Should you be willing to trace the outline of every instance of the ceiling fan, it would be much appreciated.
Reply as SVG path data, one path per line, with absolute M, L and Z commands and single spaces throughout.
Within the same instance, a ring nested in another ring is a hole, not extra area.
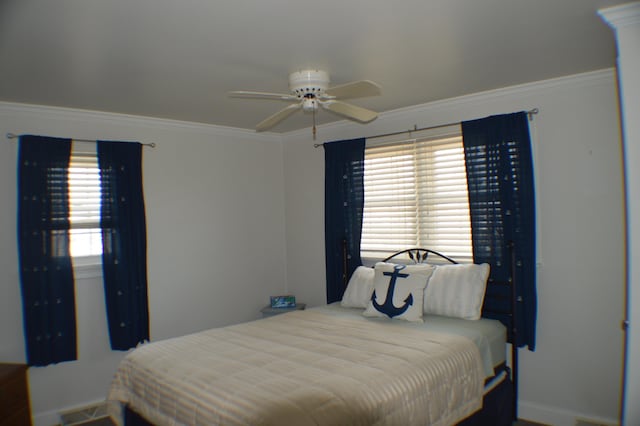
M 381 88 L 378 84 L 369 80 L 356 81 L 332 87 L 329 87 L 329 77 L 327 72 L 319 70 L 302 70 L 289 74 L 289 84 L 290 94 L 283 94 L 248 91 L 235 91 L 229 92 L 229 97 L 274 100 L 292 102 L 291 104 L 265 119 L 256 125 L 256 131 L 261 132 L 271 128 L 300 109 L 305 113 L 310 113 L 314 115 L 313 132 L 315 138 L 315 115 L 319 106 L 338 115 L 363 123 L 367 123 L 378 117 L 377 112 L 344 102 L 339 99 L 346 99 L 379 95 Z

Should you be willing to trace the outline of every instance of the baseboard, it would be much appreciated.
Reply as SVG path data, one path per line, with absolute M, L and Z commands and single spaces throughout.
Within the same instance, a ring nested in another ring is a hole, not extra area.
M 577 421 L 581 421 L 580 425 L 591 424 L 595 426 L 613 426 L 618 425 L 618 420 L 614 418 L 608 418 L 596 417 L 556 407 L 543 405 L 520 400 L 518 404 L 518 417 L 538 423 L 555 426 L 575 426 Z
M 99 400 L 86 401 L 82 403 L 71 406 L 62 407 L 52 410 L 44 412 L 37 413 L 33 413 L 32 419 L 33 421 L 33 426 L 48 426 L 59 425 L 61 420 L 60 417 L 60 412 L 63 412 L 77 409 L 83 407 L 104 402 L 104 399 L 97 399 Z

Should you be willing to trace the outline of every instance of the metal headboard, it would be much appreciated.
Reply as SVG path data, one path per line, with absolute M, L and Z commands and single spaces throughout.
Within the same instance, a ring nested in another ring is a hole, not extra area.
M 435 255 L 453 264 L 457 264 L 458 262 L 449 257 L 438 252 L 429 249 L 419 248 L 411 248 L 405 250 L 399 251 L 384 259 L 383 262 L 387 262 L 406 253 L 410 260 L 416 263 L 426 263 L 428 259 L 429 254 Z

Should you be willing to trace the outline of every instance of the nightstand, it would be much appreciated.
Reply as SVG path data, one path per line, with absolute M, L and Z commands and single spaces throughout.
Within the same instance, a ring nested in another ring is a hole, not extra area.
M 269 317 L 281 314 L 298 310 L 304 310 L 307 304 L 304 303 L 297 303 L 295 307 L 287 308 L 273 308 L 269 305 L 261 309 L 263 317 Z
M 8 426 L 22 426 L 31 425 L 31 418 L 27 378 L 27 366 L 23 364 L 14 364 L 0 363 L 0 424 Z

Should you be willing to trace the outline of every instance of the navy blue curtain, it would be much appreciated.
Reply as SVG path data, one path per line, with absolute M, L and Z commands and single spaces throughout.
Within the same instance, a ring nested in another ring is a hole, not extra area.
M 146 247 L 146 225 L 142 181 L 142 145 L 138 143 L 99 141 L 98 146 L 98 158 L 101 180 L 101 222 L 103 245 L 102 263 L 107 315 L 111 347 L 115 350 L 127 350 L 144 341 L 149 340 L 149 320 L 147 294 Z
M 491 264 L 491 277 L 498 281 L 505 281 L 510 275 L 511 255 L 509 244 L 514 243 L 516 266 L 515 276 L 517 301 L 516 329 L 516 343 L 518 347 L 527 345 L 530 350 L 535 350 L 537 304 L 536 283 L 535 207 L 532 153 L 526 112 L 510 113 L 462 123 L 463 139 L 468 183 L 473 245 L 474 262 L 479 263 L 485 262 Z M 488 285 L 484 309 L 493 312 L 509 312 L 511 303 L 508 287 Z M 502 314 L 492 315 L 510 327 L 511 318 Z M 514 336 L 509 336 L 511 342 Z
M 18 245 L 27 363 L 32 366 L 40 366 L 77 359 L 76 322 L 73 269 L 69 248 L 69 231 L 68 170 L 71 148 L 71 140 L 27 135 L 19 137 L 18 169 Z
M 343 249 L 347 252 L 347 277 L 350 277 L 354 270 L 362 264 L 360 253 L 360 246 L 364 200 L 364 162 L 365 138 L 327 143 L 324 144 L 325 156 L 325 243 L 327 294 L 327 303 L 331 303 L 341 300 L 345 289 L 345 278 L 343 274 Z

